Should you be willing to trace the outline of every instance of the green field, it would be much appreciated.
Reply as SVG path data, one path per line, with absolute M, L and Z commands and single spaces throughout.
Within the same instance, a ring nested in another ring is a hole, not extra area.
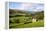
M 27 28 L 38 27 L 44 27 L 44 22 L 42 21 L 38 21 L 40 22 L 29 23 L 25 24 L 23 23 L 17 24 L 13 23 L 13 25 L 11 22 L 10 27 L 13 28 Z
M 26 11 L 25 13 L 25 11 L 17 10 L 13 10 L 9 9 L 9 28 L 26 28 L 39 27 L 44 27 L 44 11 L 39 12 L 35 12 L 35 14 L 30 13 Z M 33 18 L 35 19 L 37 20 L 33 20 Z M 33 21 L 33 22 L 32 23 L 32 21 Z M 37 22 L 34 22 L 35 21 Z

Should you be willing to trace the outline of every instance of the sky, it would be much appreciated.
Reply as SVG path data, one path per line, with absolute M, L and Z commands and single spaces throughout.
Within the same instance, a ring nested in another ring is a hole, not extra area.
M 44 10 L 44 4 L 40 3 L 28 3 L 16 2 L 9 2 L 9 8 L 12 9 L 17 9 L 21 10 L 32 11 L 40 11 Z

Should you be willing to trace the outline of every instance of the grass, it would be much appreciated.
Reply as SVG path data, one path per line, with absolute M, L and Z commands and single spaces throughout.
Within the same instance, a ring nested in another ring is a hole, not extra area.
M 44 22 L 43 21 L 39 21 L 39 22 L 30 23 L 26 24 L 20 23 L 21 24 L 16 24 L 14 23 L 15 24 L 10 24 L 10 27 L 13 28 L 27 28 L 38 27 L 44 27 Z
M 36 22 L 32 23 L 32 27 L 43 27 L 44 26 L 44 22 L 42 21 L 38 21 L 40 22 Z

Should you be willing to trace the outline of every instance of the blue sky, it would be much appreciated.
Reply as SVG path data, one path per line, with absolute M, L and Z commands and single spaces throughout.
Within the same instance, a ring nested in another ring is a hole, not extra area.
M 14 8 L 12 9 L 17 8 L 18 8 L 22 5 L 20 3 L 10 2 L 9 4 L 9 8 Z
M 22 10 L 33 11 L 44 10 L 44 4 L 40 3 L 27 3 L 15 2 L 9 2 L 9 8 L 12 9 L 18 9 Z

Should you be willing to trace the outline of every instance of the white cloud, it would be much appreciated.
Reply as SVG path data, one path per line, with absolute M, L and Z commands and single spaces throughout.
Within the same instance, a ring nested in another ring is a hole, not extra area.
M 32 6 L 31 5 L 30 3 L 26 3 L 24 4 L 23 2 L 22 7 L 23 9 L 27 9 Z
M 20 7 L 14 8 L 13 9 L 25 10 L 34 11 L 38 11 L 38 9 L 43 9 L 43 7 L 39 5 L 37 7 L 37 4 L 29 3 L 22 3 Z
M 14 8 L 15 9 L 26 10 L 27 10 L 33 5 L 30 3 L 25 3 L 21 4 L 21 6 L 17 8 Z M 12 8 L 12 9 L 13 9 L 13 8 Z

